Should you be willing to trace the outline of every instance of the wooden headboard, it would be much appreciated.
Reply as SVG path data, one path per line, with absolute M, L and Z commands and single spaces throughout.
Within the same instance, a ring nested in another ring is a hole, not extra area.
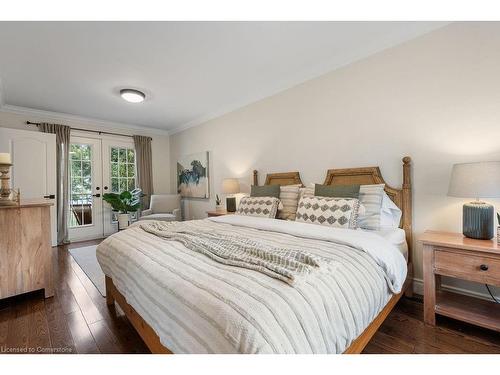
M 407 156 L 402 159 L 403 163 L 403 179 L 401 189 L 394 188 L 386 184 L 381 174 L 379 167 L 348 168 L 344 169 L 332 169 L 328 170 L 324 183 L 325 185 L 374 184 L 385 183 L 385 190 L 387 194 L 402 211 L 402 217 L 400 227 L 405 230 L 408 252 L 409 262 L 411 257 L 412 237 L 412 203 L 411 180 L 411 158 Z
M 300 176 L 300 172 L 285 172 L 283 173 L 272 173 L 266 175 L 265 185 L 294 185 L 299 184 L 303 186 Z M 253 184 L 258 186 L 258 171 L 254 169 L 253 174 Z

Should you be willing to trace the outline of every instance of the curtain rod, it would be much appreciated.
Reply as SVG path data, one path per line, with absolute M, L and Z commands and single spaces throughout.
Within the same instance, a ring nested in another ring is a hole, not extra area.
M 85 129 L 81 128 L 77 128 L 71 127 L 72 130 L 75 130 L 87 132 L 96 133 L 100 135 L 104 134 L 111 135 L 121 136 L 128 137 L 134 137 L 131 135 L 123 134 L 110 132 L 93 130 Z M 40 126 L 40 123 L 26 121 L 26 124 L 29 125 L 34 125 L 38 127 Z

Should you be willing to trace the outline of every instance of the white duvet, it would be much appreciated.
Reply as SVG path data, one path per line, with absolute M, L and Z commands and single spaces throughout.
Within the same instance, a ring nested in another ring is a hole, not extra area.
M 385 305 L 392 294 L 400 291 L 406 276 L 406 261 L 394 245 L 374 233 L 325 227 L 302 223 L 232 215 L 191 222 L 196 227 L 223 229 L 231 234 L 258 238 L 263 243 L 298 246 L 335 264 L 329 272 L 321 272 L 301 285 L 293 286 L 255 271 L 218 263 L 204 255 L 188 249 L 178 242 L 166 240 L 145 232 L 138 225 L 107 238 L 98 247 L 98 259 L 106 275 L 110 276 L 127 301 L 157 333 L 163 345 L 175 353 L 342 353 L 370 323 Z

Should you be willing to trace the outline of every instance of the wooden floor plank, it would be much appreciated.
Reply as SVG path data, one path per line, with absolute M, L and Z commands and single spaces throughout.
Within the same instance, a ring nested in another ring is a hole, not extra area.
M 46 315 L 45 305 L 43 296 L 37 299 L 33 299 L 30 305 L 30 316 L 28 332 L 28 346 L 33 354 L 50 354 L 52 351 L 52 347 Z
M 21 353 L 26 353 L 28 346 L 30 310 L 30 299 L 24 295 L 19 298 L 18 303 L 12 303 L 13 315 L 9 323 L 7 337 L 5 345 L 11 350 L 13 354 L 18 352 Z
M 81 311 L 78 310 L 67 315 L 67 320 L 68 324 L 75 346 L 77 353 L 82 354 L 86 354 L 99 353 L 99 350 L 93 336 Z
M 76 354 L 76 349 L 67 323 L 67 319 L 62 309 L 57 294 L 55 297 L 47 299 L 45 302 L 46 314 L 51 342 L 54 354 Z

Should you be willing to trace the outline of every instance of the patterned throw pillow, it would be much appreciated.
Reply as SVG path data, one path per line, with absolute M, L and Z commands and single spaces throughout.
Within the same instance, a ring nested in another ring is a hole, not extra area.
M 374 230 L 380 230 L 380 220 L 385 184 L 374 184 L 372 185 L 361 185 L 359 193 L 359 201 L 365 208 L 365 212 L 358 217 L 358 227 L 363 229 Z
M 275 197 L 243 197 L 240 202 L 238 207 L 237 214 L 239 215 L 254 216 L 258 217 L 275 218 L 280 200 Z
M 285 185 L 280 187 L 280 192 L 279 197 L 284 208 L 278 210 L 278 218 L 286 220 L 295 220 L 296 213 L 299 199 L 299 189 L 301 185 Z
M 348 229 L 355 229 L 358 215 L 359 204 L 359 200 L 354 198 L 317 197 L 315 196 L 304 196 L 300 199 L 296 216 L 296 221 L 320 225 L 336 227 Z

